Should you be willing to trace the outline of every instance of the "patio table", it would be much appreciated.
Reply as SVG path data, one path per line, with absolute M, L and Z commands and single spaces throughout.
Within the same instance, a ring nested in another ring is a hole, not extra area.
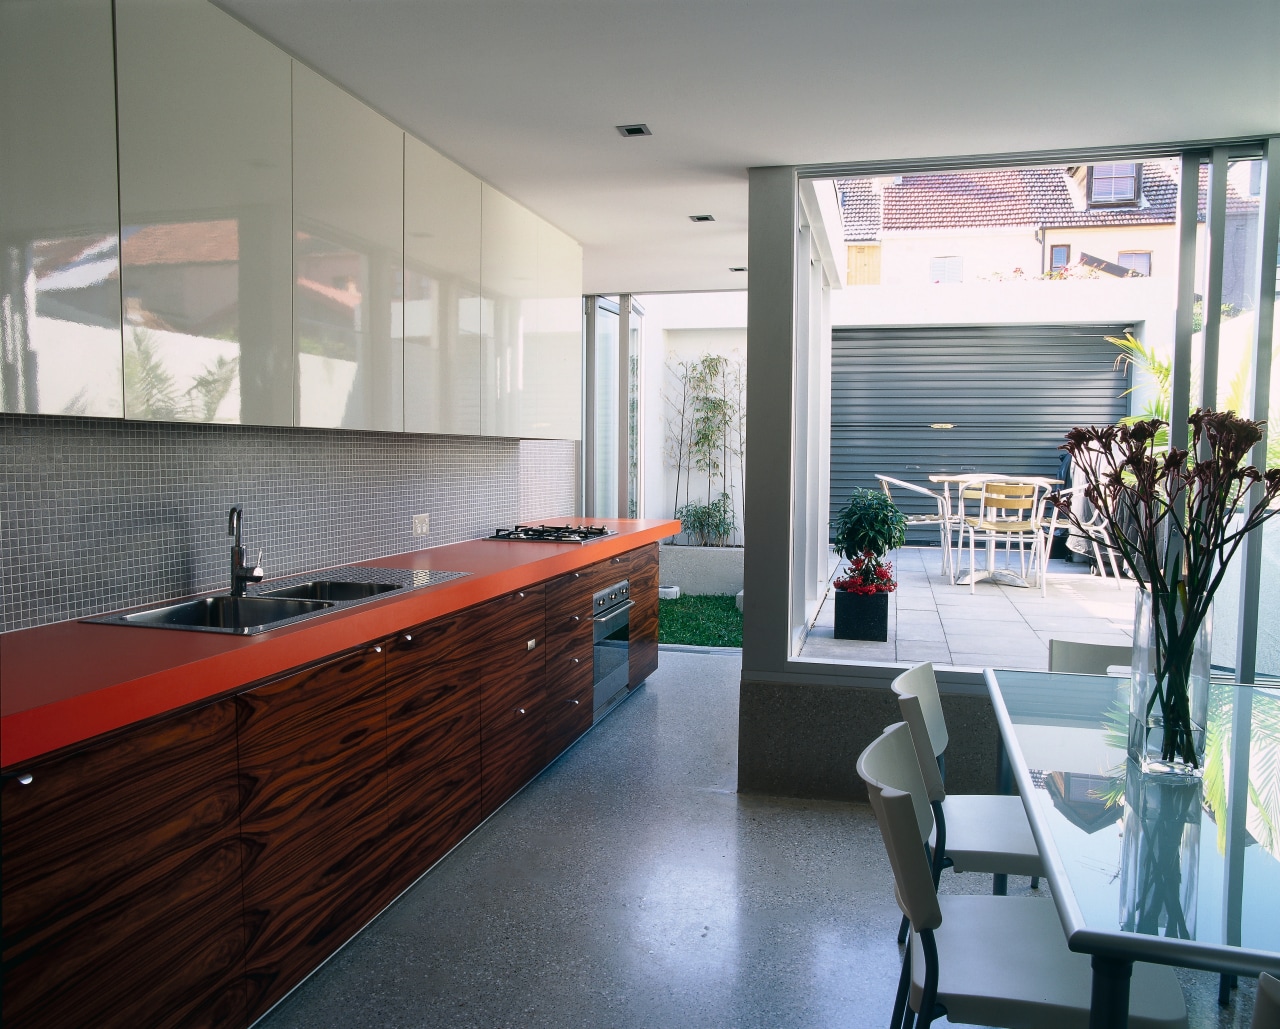
M 1209 733 L 1220 745 L 1210 750 L 1204 779 L 1179 780 L 1143 774 L 1128 758 L 1126 744 L 1128 679 L 1120 677 L 987 669 L 985 675 L 1002 740 L 1002 779 L 1017 782 L 1070 950 L 1092 955 L 1093 981 L 1090 1029 L 1122 1029 L 1127 1025 L 1129 982 L 1135 959 L 1233 974 L 1280 973 L 1280 840 L 1274 770 L 1280 757 L 1280 690 L 1223 683 L 1211 685 Z
M 968 484 L 981 481 L 1030 483 L 1048 488 L 1062 485 L 1064 480 L 1042 476 L 989 473 L 933 473 L 928 476 L 929 481 L 943 485 L 945 506 L 948 512 L 953 512 L 950 489 L 952 484 L 957 485 L 957 499 L 960 503 L 954 510 L 961 511 L 963 507 L 963 488 Z M 998 569 L 994 568 L 995 550 L 995 541 L 993 536 L 986 541 L 987 569 L 978 581 L 988 581 L 1021 588 L 1031 588 L 1025 578 L 1008 568 Z M 967 585 L 975 571 L 971 568 L 963 572 L 953 571 L 953 585 Z M 951 520 L 957 519 L 958 514 L 951 514 Z

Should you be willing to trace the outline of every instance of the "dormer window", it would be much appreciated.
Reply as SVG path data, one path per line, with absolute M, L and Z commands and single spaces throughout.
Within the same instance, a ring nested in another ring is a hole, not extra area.
M 1089 169 L 1088 184 L 1088 196 L 1090 205 L 1112 205 L 1133 204 L 1138 201 L 1141 175 L 1141 165 L 1134 163 L 1092 165 Z

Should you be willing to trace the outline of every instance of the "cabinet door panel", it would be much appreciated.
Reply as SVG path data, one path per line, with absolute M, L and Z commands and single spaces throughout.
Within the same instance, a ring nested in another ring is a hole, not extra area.
M 125 309 L 125 411 L 127 418 L 293 425 L 291 104 L 290 57 L 205 0 L 116 0 L 120 152 L 120 208 L 124 240 L 121 275 Z
M 535 674 L 532 667 L 525 679 L 526 688 L 523 694 L 502 707 L 487 707 L 482 728 L 483 766 L 483 813 L 487 817 L 543 768 L 544 750 L 545 691 L 540 681 L 533 685 Z M 540 664 L 535 676 L 540 680 L 541 670 Z
M 636 687 L 658 668 L 658 548 L 656 543 L 632 552 L 630 571 L 630 595 L 635 603 L 630 616 L 629 665 L 629 685 Z
M 403 264 L 403 131 L 320 76 L 295 62 L 293 68 L 294 98 L 294 317 L 298 390 L 298 425 L 403 431 L 403 334 L 400 287 Z
M 548 667 L 547 706 L 545 737 L 545 762 L 551 761 L 592 726 L 594 693 L 590 655 L 590 645 L 588 640 L 587 660 L 581 660 L 568 671 L 554 672 L 550 661 Z
M 481 182 L 413 137 L 405 135 L 405 273 L 404 322 L 405 367 L 405 431 L 474 435 L 480 434 L 481 350 L 480 312 L 481 242 Z
M 118 209 L 112 10 L 110 0 L 41 0 L 27 3 L 0 2 L 0 206 L 0 237 L 4 242 L 5 267 L 0 276 L 0 354 L 0 412 L 117 417 L 123 414 Z
M 11 1027 L 237 1025 L 244 1012 L 243 955 L 234 707 L 230 701 L 206 706 L 79 752 L 32 765 L 30 786 L 8 778 L 3 784 L 3 850 L 4 1024 Z
M 470 629 L 473 619 L 468 611 L 413 629 L 397 638 L 388 653 L 388 834 L 389 838 L 388 891 L 393 897 L 479 823 L 481 815 L 481 775 L 480 656 Z
M 370 648 L 264 685 L 238 697 L 240 770 L 245 792 L 240 822 L 247 855 L 244 884 L 250 1015 L 256 1017 L 363 925 L 377 910 L 382 896 L 378 883 L 386 825 L 386 722 L 383 654 Z

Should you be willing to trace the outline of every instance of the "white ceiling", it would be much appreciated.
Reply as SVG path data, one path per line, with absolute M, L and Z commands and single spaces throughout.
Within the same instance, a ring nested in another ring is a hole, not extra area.
M 747 168 L 755 166 L 1011 152 L 1079 146 L 1203 139 L 1280 132 L 1280 2 L 1268 0 L 955 0 L 218 0 L 219 4 L 421 138 L 583 242 L 586 292 L 647 292 L 743 288 L 745 276 L 727 269 L 747 263 Z M 653 136 L 624 140 L 614 125 L 647 122 Z M 714 224 L 694 224 L 688 215 L 714 214 Z

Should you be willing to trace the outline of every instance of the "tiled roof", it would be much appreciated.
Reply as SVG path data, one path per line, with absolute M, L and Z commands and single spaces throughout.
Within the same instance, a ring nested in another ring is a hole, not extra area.
M 125 265 L 198 264 L 232 262 L 238 260 L 238 224 L 235 219 L 182 223 L 162 223 L 124 229 L 122 236 L 122 258 Z
M 910 230 L 1011 227 L 1054 228 L 1171 224 L 1176 220 L 1177 181 L 1163 163 L 1149 163 L 1142 165 L 1141 204 L 1089 207 L 1084 200 L 1083 174 L 1069 167 L 991 169 L 962 172 L 837 180 L 846 243 L 877 240 L 885 232 Z M 1228 182 L 1228 213 L 1243 213 L 1257 209 L 1257 199 L 1240 193 Z M 1199 218 L 1203 220 L 1208 170 L 1202 169 Z

